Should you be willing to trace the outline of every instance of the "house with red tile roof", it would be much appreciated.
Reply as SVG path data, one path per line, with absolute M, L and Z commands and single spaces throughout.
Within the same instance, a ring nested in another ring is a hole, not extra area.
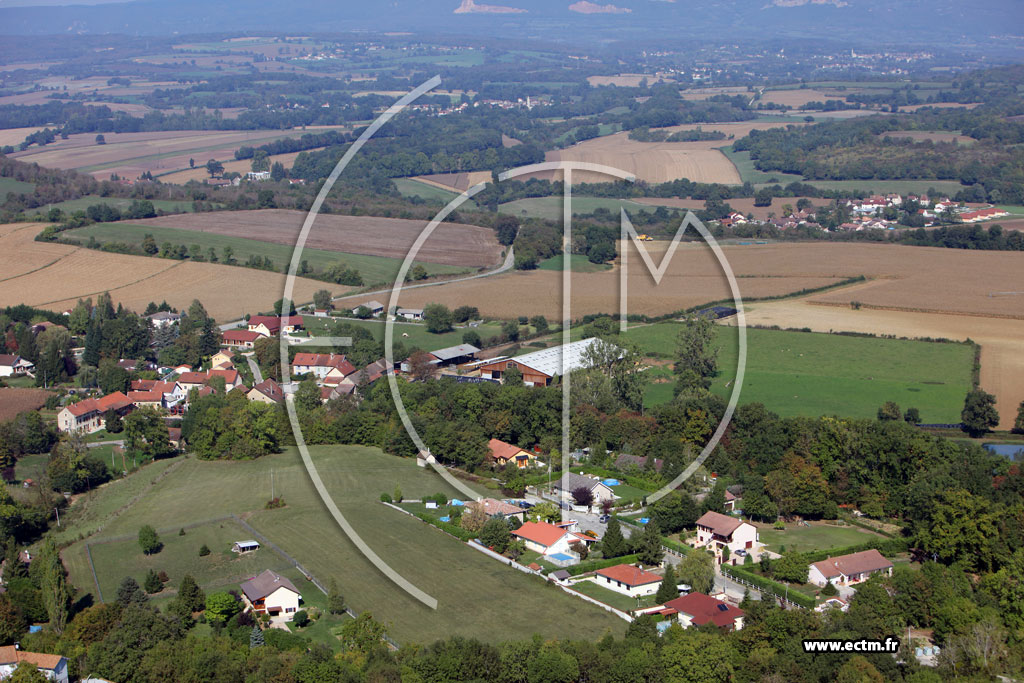
M 512 531 L 512 535 L 524 541 L 526 549 L 546 555 L 551 555 L 561 553 L 568 554 L 572 552 L 571 543 L 579 541 L 578 535 L 557 526 L 544 522 L 537 522 L 527 521 L 520 528 Z
M 194 389 L 201 389 L 209 385 L 210 380 L 215 377 L 222 377 L 225 382 L 225 391 L 230 391 L 235 388 L 243 385 L 240 375 L 237 370 L 233 369 L 215 369 L 204 372 L 186 372 L 178 375 L 177 382 L 187 394 Z
M 245 349 L 252 349 L 258 340 L 267 336 L 259 332 L 239 329 L 234 329 L 223 332 L 221 336 L 221 345 L 232 348 Z
M 304 322 L 302 316 L 298 315 L 284 317 L 282 325 L 282 318 L 278 316 L 251 316 L 248 321 L 248 331 L 257 332 L 265 336 L 276 336 L 282 331 L 286 334 L 291 334 L 303 328 Z
M 488 441 L 489 453 L 487 457 L 488 461 L 495 467 L 504 467 L 510 463 L 519 469 L 526 469 L 536 460 L 537 456 L 529 451 L 497 439 L 493 438 Z
M 320 382 L 326 384 L 337 385 L 346 377 L 356 372 L 355 366 L 342 354 L 322 354 L 301 352 L 296 354 L 292 362 L 292 373 L 296 375 L 312 374 Z
M 677 615 L 678 621 L 684 628 L 712 623 L 722 629 L 729 631 L 742 629 L 745 614 L 743 610 L 730 604 L 701 593 L 690 593 L 665 603 L 664 610 L 660 613 L 667 615 Z
M 140 380 L 132 380 L 131 389 L 127 394 L 128 399 L 138 407 L 150 407 L 164 409 L 168 409 L 178 404 L 186 398 L 186 392 L 176 381 Z
M 7 680 L 21 662 L 33 665 L 49 680 L 61 683 L 68 683 L 69 677 L 67 662 L 66 658 L 60 655 L 38 653 L 21 650 L 17 645 L 0 646 L 0 679 Z
M 717 563 L 721 564 L 723 549 L 728 548 L 730 552 L 730 564 L 737 565 L 737 551 L 749 552 L 755 549 L 759 539 L 756 527 L 738 518 L 713 511 L 708 511 L 696 521 L 697 535 L 693 547 L 706 548 L 715 554 Z
M 880 573 L 891 575 L 894 564 L 887 559 L 876 549 L 867 550 L 826 559 L 809 565 L 808 582 L 824 587 L 828 582 L 837 585 L 851 585 L 865 581 L 873 575 Z
M 656 593 L 663 576 L 643 570 L 640 566 L 628 564 L 620 564 L 595 571 L 592 581 L 601 586 L 632 597 L 651 595 Z
M 518 506 L 491 498 L 480 498 L 482 499 L 467 504 L 467 507 L 481 507 L 488 517 L 499 517 L 505 519 L 514 518 L 521 522 L 525 522 L 525 515 L 526 511 Z
M 111 410 L 121 416 L 127 415 L 134 407 L 133 402 L 123 392 L 116 392 L 100 398 L 88 398 L 69 405 L 62 409 L 58 414 L 57 418 L 58 430 L 66 432 L 74 432 L 93 433 L 105 427 L 105 414 Z

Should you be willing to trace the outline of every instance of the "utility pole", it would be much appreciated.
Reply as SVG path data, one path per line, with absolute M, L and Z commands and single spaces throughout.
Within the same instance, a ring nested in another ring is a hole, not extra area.
M 59 510 L 59 509 L 55 507 L 56 518 L 58 526 L 59 527 L 60 527 Z
M 271 484 L 271 500 L 275 499 L 274 498 L 274 485 L 273 474 L 273 470 L 272 467 L 270 472 Z

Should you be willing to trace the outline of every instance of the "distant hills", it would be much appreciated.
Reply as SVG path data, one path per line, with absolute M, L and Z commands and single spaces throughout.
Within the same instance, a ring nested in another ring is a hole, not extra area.
M 379 2 L 341 2 L 329 4 L 314 0 L 253 0 L 243 3 L 226 0 L 134 0 L 129 2 L 69 5 L 58 8 L 41 6 L 60 0 L 0 0 L 0 34 L 119 33 L 142 35 L 190 34 L 209 32 L 258 31 L 336 32 L 353 30 L 433 32 L 574 41 L 597 33 L 605 40 L 643 37 L 678 41 L 679 45 L 708 36 L 758 38 L 788 37 L 804 41 L 837 40 L 869 44 L 875 41 L 925 43 L 996 40 L 992 37 L 1024 33 L 1024 4 L 1017 0 L 719 0 L 494 0 L 485 3 L 472 0 L 386 0 Z M 26 6 L 11 6 L 12 1 Z

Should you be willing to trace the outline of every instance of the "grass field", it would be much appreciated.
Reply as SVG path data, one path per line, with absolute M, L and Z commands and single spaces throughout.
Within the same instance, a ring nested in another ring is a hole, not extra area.
M 125 198 L 105 197 L 97 195 L 91 195 L 80 198 L 46 205 L 35 210 L 43 216 L 52 208 L 58 208 L 67 213 L 86 209 L 90 206 L 101 204 L 105 204 L 123 211 L 129 208 L 134 200 Z M 156 210 L 162 210 L 169 213 L 191 213 L 193 209 L 193 203 L 189 201 L 159 200 L 150 200 Z
M 415 347 L 425 350 L 434 350 L 461 344 L 463 335 L 473 329 L 484 339 L 501 333 L 501 325 L 497 323 L 483 323 L 476 328 L 460 327 L 446 333 L 436 334 L 428 332 L 425 324 L 396 322 L 394 329 L 395 341 L 400 342 L 408 348 Z M 336 320 L 306 316 L 306 329 L 314 336 L 329 335 Z M 364 320 L 344 319 L 358 327 L 362 327 L 371 331 L 376 339 L 383 340 L 385 331 L 385 320 Z M 360 299 L 350 299 L 351 305 L 357 305 Z
M 795 524 L 788 524 L 785 530 L 777 530 L 768 525 L 757 524 L 760 539 L 771 551 L 780 552 L 783 545 L 787 551 L 805 552 L 815 550 L 827 550 L 831 548 L 841 548 L 868 542 L 873 539 L 882 539 L 882 536 L 858 527 L 848 526 L 838 526 L 816 522 L 809 527 Z
M 448 191 L 440 187 L 411 179 L 400 178 L 393 181 L 401 194 L 405 197 L 418 197 L 426 201 L 447 204 L 460 194 L 453 191 Z M 479 208 L 472 199 L 468 199 L 459 207 L 464 210 L 476 210 Z
M 25 182 L 6 177 L 0 177 L 0 198 L 5 198 L 10 193 L 21 194 L 34 192 L 35 187 L 34 183 Z
M 597 264 L 590 262 L 586 255 L 579 254 L 572 254 L 570 257 L 570 269 L 574 272 L 597 272 L 611 269 L 611 264 Z M 538 269 L 547 270 L 562 271 L 564 267 L 564 255 L 561 254 L 542 261 L 538 264 Z
M 204 255 L 211 246 L 222 257 L 224 248 L 230 246 L 237 261 L 242 264 L 251 256 L 270 258 L 281 272 L 290 262 L 295 249 L 286 245 L 193 230 L 118 222 L 96 224 L 66 232 L 63 236 L 80 239 L 84 244 L 91 236 L 102 242 L 123 242 L 140 246 L 146 234 L 152 234 L 158 245 L 168 240 L 175 245 L 184 244 L 188 246 L 199 244 Z M 401 259 L 359 254 L 354 254 L 307 248 L 303 249 L 302 256 L 315 270 L 323 270 L 339 263 L 358 269 L 366 284 L 393 282 L 401 263 Z M 417 261 L 432 275 L 466 272 L 466 268 Z
M 323 582 L 336 578 L 349 606 L 357 612 L 368 610 L 387 625 L 398 642 L 428 642 L 447 635 L 470 636 L 493 642 L 539 634 L 548 637 L 600 638 L 604 633 L 622 634 L 624 622 L 539 580 L 506 567 L 447 535 L 378 502 L 379 493 L 400 487 L 406 497 L 417 498 L 437 492 L 462 497 L 431 471 L 418 468 L 413 460 L 386 455 L 375 449 L 354 446 L 312 447 L 311 452 L 320 474 L 342 512 L 381 557 L 406 578 L 439 601 L 436 611 L 425 607 L 393 585 L 353 547 L 323 508 L 295 451 L 247 462 L 206 462 L 188 458 L 154 485 L 149 467 L 121 483 L 140 478 L 145 484 L 133 486 L 142 493 L 90 543 L 105 537 L 137 534 L 140 525 L 149 523 L 159 528 L 200 522 L 231 513 L 243 515 L 249 523 L 297 560 Z M 81 540 L 63 553 L 74 585 L 87 588 L 92 583 Z M 187 532 L 180 550 L 186 557 L 173 559 L 175 536 L 157 558 L 166 563 L 191 563 L 193 549 Z M 287 507 L 265 511 L 262 504 L 270 498 L 270 472 L 273 471 L 275 494 L 284 498 Z M 110 496 L 124 506 L 124 493 Z M 76 536 L 81 531 L 73 527 L 67 532 Z
M 610 606 L 623 611 L 630 612 L 641 607 L 647 607 L 656 604 L 653 596 L 631 597 L 602 586 L 592 581 L 586 580 L 572 584 L 572 589 L 598 600 Z
M 561 221 L 563 214 L 563 196 L 559 196 L 518 199 L 499 206 L 499 212 L 521 217 L 536 218 Z M 574 215 L 593 213 L 597 209 L 607 209 L 612 212 L 613 216 L 618 214 L 621 206 L 631 213 L 641 211 L 654 212 L 655 207 L 628 200 L 621 200 L 612 198 L 572 196 L 572 206 Z
M 874 417 L 879 406 L 886 401 L 896 401 L 902 408 L 917 407 L 924 422 L 958 422 L 964 398 L 971 385 L 972 347 L 964 345 L 771 330 L 748 329 L 748 356 L 740 403 L 760 402 L 782 416 L 839 414 L 844 416 L 866 418 Z M 628 330 L 626 338 L 638 344 L 643 352 L 671 359 L 679 329 L 678 323 L 660 323 Z M 731 392 L 737 363 L 738 337 L 735 328 L 718 328 L 719 363 L 720 375 L 713 381 L 712 392 L 727 398 Z M 644 402 L 653 405 L 672 399 L 672 382 L 650 384 Z M 651 377 L 672 377 L 666 368 L 657 367 Z

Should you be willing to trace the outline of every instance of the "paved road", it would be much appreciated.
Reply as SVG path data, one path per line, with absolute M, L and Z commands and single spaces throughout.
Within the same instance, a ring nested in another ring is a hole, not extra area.
M 252 373 L 255 383 L 262 383 L 264 380 L 261 371 L 252 354 L 244 354 L 248 363 L 250 369 Z
M 416 284 L 403 284 L 402 291 L 417 288 L 443 285 L 493 276 L 511 270 L 514 266 L 514 248 L 509 246 L 504 262 L 497 269 L 471 275 L 449 279 Z M 393 288 L 389 288 L 335 298 L 333 301 L 343 301 L 347 299 L 365 298 L 383 294 L 390 295 Z M 234 329 L 245 321 L 243 319 L 219 325 L 221 332 Z
M 107 445 L 111 445 L 124 446 L 124 440 L 109 440 L 111 441 L 94 442 L 86 444 L 87 448 L 95 448 Z

